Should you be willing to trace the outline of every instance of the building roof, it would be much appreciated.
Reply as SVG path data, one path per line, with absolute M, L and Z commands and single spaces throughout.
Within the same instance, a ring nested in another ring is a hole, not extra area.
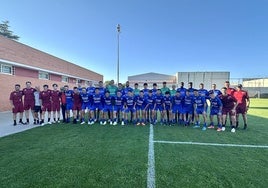
M 33 67 L 37 67 L 44 70 L 48 70 L 60 73 L 69 75 L 78 76 L 81 78 L 89 79 L 89 77 L 95 77 L 90 79 L 102 80 L 104 76 L 100 74 L 82 67 L 54 56 L 47 53 L 18 42 L 7 38 L 0 35 L 0 58 L 8 61 L 17 63 Z
M 146 80 L 152 80 L 154 78 L 158 80 L 173 79 L 175 79 L 175 76 L 173 75 L 160 74 L 160 73 L 149 72 L 149 73 L 140 74 L 138 75 L 128 76 L 128 79 L 131 80 L 135 80 L 139 79 Z

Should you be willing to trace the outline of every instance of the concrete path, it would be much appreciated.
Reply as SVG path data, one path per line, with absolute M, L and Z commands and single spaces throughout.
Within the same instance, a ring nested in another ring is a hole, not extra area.
M 30 117 L 30 124 L 28 125 L 21 125 L 13 126 L 13 119 L 12 112 L 8 111 L 10 112 L 0 112 L 0 137 L 2 137 L 13 134 L 24 131 L 30 129 L 40 126 L 41 125 L 33 125 L 33 119 L 34 118 Z M 23 122 L 25 122 L 25 117 L 23 117 Z M 30 115 L 31 117 L 31 114 Z M 18 123 L 18 120 L 17 121 Z

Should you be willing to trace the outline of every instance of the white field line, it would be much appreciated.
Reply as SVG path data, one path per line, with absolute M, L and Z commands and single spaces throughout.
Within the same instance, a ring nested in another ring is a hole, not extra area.
M 155 188 L 155 165 L 154 148 L 154 140 L 153 125 L 150 125 L 149 142 L 148 159 L 148 163 L 147 180 L 147 188 Z
M 213 146 L 230 147 L 236 147 L 253 148 L 263 148 L 268 149 L 268 145 L 248 145 L 232 144 L 226 144 L 212 143 L 208 143 L 192 142 L 184 142 L 168 141 L 163 141 L 159 140 L 157 141 L 157 140 L 152 142 L 156 143 L 171 144 L 176 144 L 193 145 L 198 145 L 209 146 Z

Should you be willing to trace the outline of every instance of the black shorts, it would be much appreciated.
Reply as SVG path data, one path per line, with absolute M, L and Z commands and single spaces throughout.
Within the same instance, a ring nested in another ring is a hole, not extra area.
M 36 113 L 40 112 L 41 114 L 42 112 L 41 106 L 34 106 L 34 112 Z

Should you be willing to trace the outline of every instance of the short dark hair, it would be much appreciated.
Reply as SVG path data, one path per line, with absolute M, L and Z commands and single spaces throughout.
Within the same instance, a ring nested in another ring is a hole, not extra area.
M 52 87 L 57 86 L 58 88 L 58 86 L 55 82 L 52 86 Z
M 20 87 L 20 84 L 15 84 L 16 87 Z
M 48 85 L 46 84 L 44 85 L 43 86 L 43 87 L 47 87 L 48 89 Z

